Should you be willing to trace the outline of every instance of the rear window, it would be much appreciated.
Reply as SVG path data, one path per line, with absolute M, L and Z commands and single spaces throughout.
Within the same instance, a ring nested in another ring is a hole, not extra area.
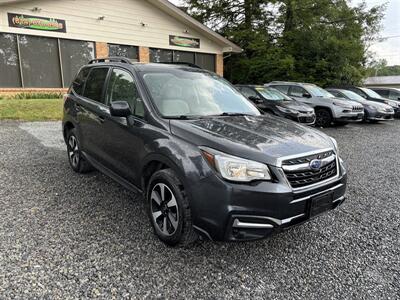
M 109 68 L 95 68 L 93 69 L 92 69 L 87 79 L 83 96 L 90 99 L 95 101 L 104 103 L 103 98 L 103 94 L 104 86 L 107 76 Z
M 76 94 L 81 95 L 82 95 L 83 91 L 84 84 L 87 77 L 89 73 L 90 69 L 88 68 L 83 68 L 76 77 L 72 84 L 72 87 Z

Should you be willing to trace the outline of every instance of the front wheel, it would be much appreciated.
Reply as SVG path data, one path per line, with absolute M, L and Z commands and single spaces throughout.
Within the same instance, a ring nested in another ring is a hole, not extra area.
M 319 127 L 328 127 L 331 125 L 332 121 L 332 117 L 330 111 L 326 109 L 317 109 L 315 110 L 316 116 L 316 121 L 315 125 Z
M 192 222 L 191 213 L 187 196 L 180 181 L 171 169 L 164 169 L 156 172 L 151 178 L 147 189 L 146 198 L 149 216 L 155 233 L 161 241 L 171 246 L 188 246 L 197 240 L 197 235 L 194 230 Z
M 78 173 L 87 173 L 93 170 L 93 168 L 85 159 L 82 154 L 76 131 L 76 129 L 73 129 L 67 132 L 67 150 L 69 162 L 70 165 L 73 170 L 74 171 Z

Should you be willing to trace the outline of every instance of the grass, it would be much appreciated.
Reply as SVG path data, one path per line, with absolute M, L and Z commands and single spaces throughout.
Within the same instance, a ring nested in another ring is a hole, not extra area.
M 60 120 L 62 119 L 63 103 L 63 99 L 4 99 L 0 101 L 0 120 L 8 120 L 31 121 L 43 121 Z

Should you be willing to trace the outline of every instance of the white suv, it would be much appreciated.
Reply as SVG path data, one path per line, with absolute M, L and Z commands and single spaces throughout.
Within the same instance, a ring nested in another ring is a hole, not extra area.
M 364 116 L 364 109 L 362 105 L 354 101 L 347 101 L 337 98 L 329 92 L 314 84 L 290 82 L 281 82 L 275 81 L 265 85 L 273 87 L 293 98 L 309 105 L 315 109 L 316 117 L 316 126 L 323 127 L 329 126 L 333 123 L 340 124 L 346 124 L 349 122 L 358 122 L 363 120 Z

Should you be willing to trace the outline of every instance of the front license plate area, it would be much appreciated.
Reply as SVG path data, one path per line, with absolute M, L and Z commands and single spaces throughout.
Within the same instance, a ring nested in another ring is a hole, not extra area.
M 313 217 L 323 213 L 329 210 L 333 209 L 333 193 L 328 193 L 326 194 L 320 195 L 315 197 L 311 199 L 310 216 L 311 217 Z

